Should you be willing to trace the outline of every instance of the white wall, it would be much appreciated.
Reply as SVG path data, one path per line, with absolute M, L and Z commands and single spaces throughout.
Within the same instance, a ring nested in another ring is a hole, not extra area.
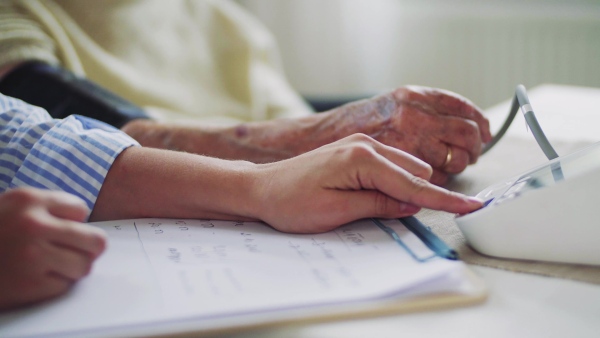
M 482 107 L 487 107 L 511 96 L 515 85 L 520 82 L 529 87 L 542 83 L 558 83 L 600 87 L 600 0 L 524 0 L 518 1 L 478 0 L 238 0 L 252 11 L 273 31 L 280 45 L 287 75 L 294 86 L 301 92 L 308 95 L 330 95 L 339 96 L 377 92 L 405 84 L 418 84 L 446 88 L 460 93 L 470 98 Z

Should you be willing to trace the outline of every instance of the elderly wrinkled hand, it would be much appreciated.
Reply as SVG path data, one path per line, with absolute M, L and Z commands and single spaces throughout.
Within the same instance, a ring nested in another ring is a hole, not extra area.
M 457 94 L 439 89 L 414 86 L 400 87 L 389 93 L 343 106 L 329 113 L 337 116 L 338 128 L 345 130 L 349 133 L 356 132 L 364 133 L 383 143 L 405 151 L 423 160 L 432 166 L 434 171 L 431 181 L 436 184 L 444 184 L 450 175 L 462 172 L 468 165 L 476 162 L 481 152 L 483 144 L 491 140 L 489 123 L 480 110 L 473 103 Z

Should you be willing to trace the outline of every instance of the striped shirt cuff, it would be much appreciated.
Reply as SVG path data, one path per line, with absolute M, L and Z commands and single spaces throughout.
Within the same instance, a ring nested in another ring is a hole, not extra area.
M 52 190 L 60 190 L 74 194 L 83 199 L 91 210 L 94 206 L 101 187 L 112 164 L 118 155 L 125 149 L 138 143 L 122 132 L 106 124 L 83 116 L 73 115 L 61 120 L 51 118 L 45 110 L 28 105 L 21 101 L 0 95 L 0 121 L 1 125 L 0 142 L 2 150 L 0 157 L 0 191 L 23 186 L 28 186 Z

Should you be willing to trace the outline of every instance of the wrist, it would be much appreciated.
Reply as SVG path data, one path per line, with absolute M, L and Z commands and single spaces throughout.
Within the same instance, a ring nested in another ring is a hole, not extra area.
M 221 185 L 220 193 L 213 200 L 213 196 L 209 197 L 210 202 L 206 200 L 199 202 L 205 205 L 210 204 L 214 204 L 213 208 L 225 215 L 232 215 L 224 219 L 253 220 L 263 220 L 263 215 L 262 210 L 265 204 L 263 191 L 265 190 L 264 170 L 261 170 L 261 165 L 246 161 L 231 161 L 219 160 L 225 163 L 224 169 L 227 173 L 226 178 Z
M 241 184 L 245 189 L 240 188 L 237 190 L 246 192 L 240 199 L 240 210 L 244 210 L 244 215 L 250 218 L 266 222 L 272 218 L 274 201 L 272 194 L 278 195 L 275 191 L 277 187 L 273 185 L 273 178 L 277 173 L 277 168 L 283 162 L 275 162 L 260 164 L 251 163 L 245 170 L 245 178 Z
M 356 133 L 361 133 L 376 138 L 392 127 L 391 122 L 398 109 L 398 104 L 396 100 L 390 93 L 367 99 L 353 102 L 329 111 L 328 121 L 325 127 L 329 129 L 328 134 L 333 138 L 330 142 L 336 141 Z

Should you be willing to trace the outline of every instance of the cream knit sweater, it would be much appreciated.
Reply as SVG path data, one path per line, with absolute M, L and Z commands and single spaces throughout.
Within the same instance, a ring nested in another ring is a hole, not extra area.
M 280 66 L 276 45 L 272 36 L 260 23 L 233 2 L 226 0 L 27 0 L 0 0 L 0 66 L 15 62 L 34 59 L 60 65 L 88 78 L 142 107 L 158 120 L 183 122 L 196 121 L 222 123 L 265 120 L 274 118 L 308 115 L 311 111 L 287 82 Z

